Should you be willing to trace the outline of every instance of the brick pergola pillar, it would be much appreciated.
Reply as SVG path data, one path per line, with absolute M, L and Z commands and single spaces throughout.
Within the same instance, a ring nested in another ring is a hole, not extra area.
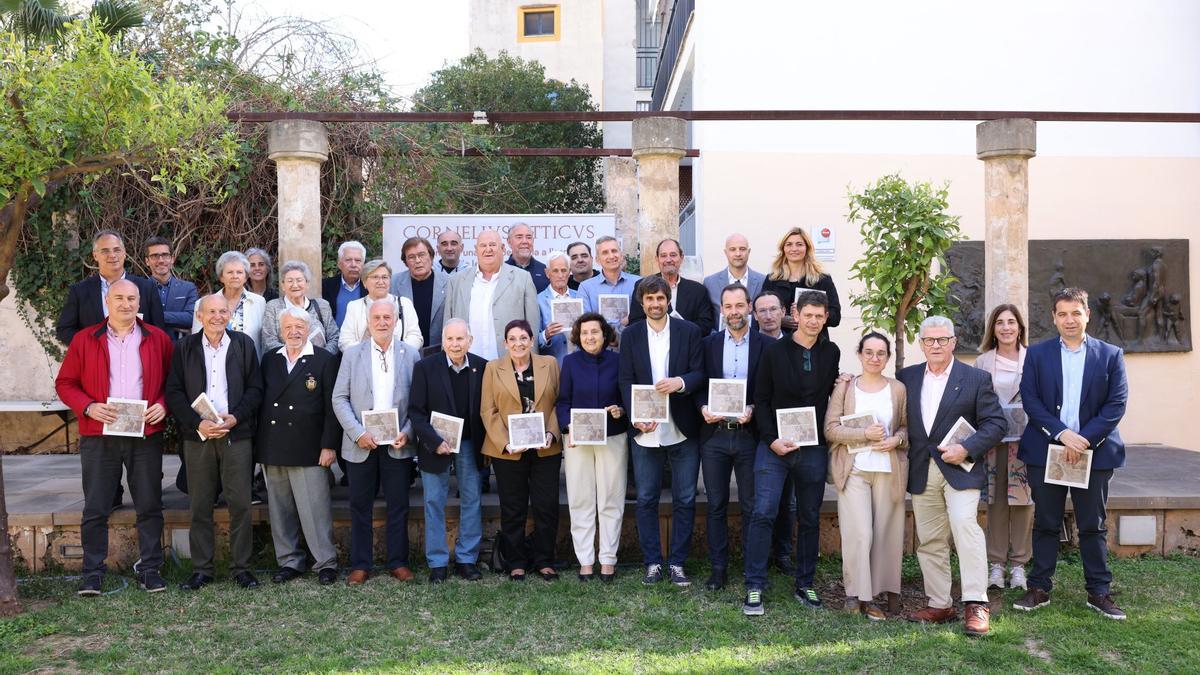
M 984 189 L 985 199 L 985 317 L 997 304 L 1012 303 L 1021 309 L 1029 323 L 1028 186 L 1028 160 L 1036 155 L 1036 122 L 1022 117 L 987 121 L 977 125 L 977 157 L 985 163 Z
M 654 250 L 658 242 L 666 238 L 679 238 L 679 160 L 686 155 L 687 126 L 685 120 L 671 117 L 649 117 L 634 119 L 632 129 L 632 155 L 637 161 L 638 207 L 638 236 L 641 246 L 641 272 L 643 276 L 658 271 Z
M 322 123 L 310 120 L 281 120 L 270 123 L 268 129 L 268 157 L 276 163 L 278 187 L 277 201 L 279 240 L 278 265 L 288 260 L 300 260 L 309 265 L 313 278 L 307 290 L 310 297 L 319 297 L 321 291 L 319 281 L 322 275 L 321 208 L 321 165 L 329 156 L 328 134 Z

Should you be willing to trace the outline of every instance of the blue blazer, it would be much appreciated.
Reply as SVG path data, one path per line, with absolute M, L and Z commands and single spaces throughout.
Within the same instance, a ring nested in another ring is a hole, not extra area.
M 568 339 L 572 326 L 564 327 L 564 331 L 554 336 L 547 342 L 542 341 L 542 333 L 551 321 L 551 299 L 553 292 L 552 288 L 548 286 L 537 294 L 537 300 L 539 305 L 541 320 L 538 329 L 538 353 L 555 357 L 561 369 L 564 358 L 568 352 Z M 576 290 L 568 289 L 569 298 L 578 298 L 579 294 Z
M 1125 465 L 1125 445 L 1117 429 L 1126 409 L 1128 387 L 1122 349 L 1088 335 L 1079 410 L 1080 434 L 1086 438 L 1093 450 L 1092 467 L 1099 470 L 1120 468 Z M 1067 426 L 1059 419 L 1063 398 L 1063 384 L 1060 339 L 1055 337 L 1029 347 L 1020 385 L 1020 393 L 1028 422 L 1020 441 L 1018 458 L 1032 466 L 1045 466 L 1048 446 Z
M 671 317 L 670 322 L 670 341 L 667 377 L 681 377 L 685 384 L 684 391 L 669 395 L 670 416 L 682 435 L 690 439 L 697 439 L 703 421 L 692 398 L 707 385 L 703 367 L 701 330 L 692 322 Z M 654 383 L 648 348 L 648 327 L 646 321 L 642 320 L 628 326 L 621 336 L 619 371 L 618 379 L 624 408 L 628 413 L 632 411 L 632 384 L 648 385 Z
M 702 344 L 704 371 L 707 379 L 722 379 L 724 375 L 723 364 L 723 352 L 727 333 L 725 329 L 703 338 Z M 747 404 L 754 404 L 755 384 L 761 352 L 772 340 L 756 330 L 750 329 L 748 333 L 749 340 L 747 382 Z M 716 425 L 705 423 L 701 415 L 700 443 L 704 443 L 713 436 L 716 430 Z M 697 411 L 708 403 L 708 388 L 706 384 L 695 396 Z M 745 429 L 757 440 L 758 436 L 757 428 L 752 417 L 751 421 Z
M 163 306 L 166 328 L 173 341 L 190 333 L 193 321 L 195 305 L 199 298 L 197 288 L 194 283 L 180 279 L 172 275 L 168 281 L 167 286 L 166 301 Z M 151 278 L 156 290 L 158 289 L 157 281 Z

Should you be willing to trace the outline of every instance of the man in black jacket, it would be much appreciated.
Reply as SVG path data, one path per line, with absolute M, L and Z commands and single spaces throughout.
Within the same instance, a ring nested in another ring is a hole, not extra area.
M 331 398 L 338 370 L 337 358 L 323 349 L 314 347 L 309 339 L 312 316 L 306 311 L 290 305 L 279 314 L 279 334 L 285 345 L 264 355 L 262 366 L 264 393 L 255 452 L 265 471 L 271 530 L 279 571 L 271 578 L 274 583 L 284 583 L 304 574 L 308 552 L 312 555 L 320 584 L 329 585 L 337 580 L 337 552 L 333 540 L 329 466 L 335 461 L 342 431 L 332 411 Z M 301 544 L 301 533 L 308 548 L 307 554 Z
M 345 318 L 346 306 L 351 302 L 365 296 L 367 292 L 361 278 L 361 272 L 366 259 L 366 247 L 358 241 L 347 241 L 339 245 L 337 263 L 339 273 L 322 280 L 322 298 L 328 302 L 333 311 L 336 323 L 341 326 Z
M 709 335 L 717 327 L 711 300 L 706 289 L 701 283 L 681 277 L 679 273 L 684 257 L 679 241 L 672 239 L 661 240 L 656 249 L 656 257 L 660 272 L 638 281 L 634 288 L 634 297 L 637 298 L 637 285 L 644 283 L 646 279 L 657 277 L 665 280 L 669 285 L 670 315 L 691 322 L 699 328 L 701 337 Z M 639 303 L 633 302 L 630 310 L 629 323 L 644 319 L 646 315 Z
M 126 254 L 124 243 L 119 234 L 110 230 L 103 230 L 95 236 L 92 243 L 92 255 L 97 264 L 97 273 L 70 287 L 67 299 L 56 325 L 56 337 L 65 345 L 69 345 L 75 333 L 87 327 L 101 323 L 107 318 L 108 311 L 104 301 L 110 285 L 121 279 L 126 279 L 136 284 L 139 290 L 139 313 L 143 321 L 166 331 L 163 309 L 157 290 L 151 281 L 139 276 L 127 274 L 124 269 Z
M 418 441 L 418 458 L 424 490 L 425 544 L 430 583 L 443 583 L 448 576 L 449 554 L 446 538 L 445 506 L 449 495 L 451 465 L 455 468 L 460 498 L 459 530 L 455 548 L 455 572 L 464 579 L 472 581 L 482 578 L 477 565 L 482 534 L 480 470 L 483 464 L 482 446 L 485 432 L 480 415 L 482 383 L 486 360 L 469 352 L 472 339 L 467 321 L 452 318 L 442 327 L 441 346 L 444 353 L 436 353 L 418 362 L 414 368 L 408 414 Z M 430 421 L 434 413 L 462 420 L 461 438 L 456 441 L 439 422 L 440 430 Z
M 242 588 L 257 587 L 258 581 L 249 569 L 252 552 L 250 498 L 253 467 L 252 442 L 263 392 L 259 365 L 253 341 L 244 333 L 226 330 L 230 314 L 228 303 L 220 293 L 202 297 L 198 309 L 203 331 L 179 340 L 173 355 L 166 385 L 166 399 L 172 414 L 176 417 L 183 442 L 184 463 L 189 476 L 189 492 L 191 504 L 190 543 L 194 574 L 181 586 L 186 590 L 197 590 L 213 581 L 214 565 L 213 504 L 216 498 L 219 480 L 229 509 L 230 527 L 230 572 Z M 202 393 L 207 399 L 208 409 L 199 404 L 204 416 L 192 407 Z

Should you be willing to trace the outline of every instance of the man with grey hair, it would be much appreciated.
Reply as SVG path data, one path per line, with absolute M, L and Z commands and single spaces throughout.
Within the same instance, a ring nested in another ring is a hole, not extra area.
M 340 327 L 344 320 L 347 304 L 366 295 L 367 291 L 361 281 L 361 271 L 367 257 L 366 247 L 359 242 L 351 240 L 339 245 L 337 263 L 339 273 L 324 279 L 322 283 L 322 296 L 329 304 L 333 310 L 336 323 Z
M 97 266 L 96 273 L 70 287 L 66 302 L 56 324 L 56 338 L 67 347 L 76 333 L 84 329 L 104 322 L 108 316 L 108 308 L 105 302 L 110 286 L 120 279 L 127 279 L 135 284 L 139 291 L 138 316 L 146 323 L 165 330 L 163 307 L 154 284 L 143 277 L 127 274 L 124 268 L 127 253 L 122 237 L 114 230 L 103 230 L 95 235 L 92 241 L 92 256 Z
M 906 386 L 909 451 L 908 491 L 911 495 L 918 542 L 917 555 L 929 604 L 908 618 L 919 623 L 944 623 L 956 620 L 951 588 L 950 537 L 959 557 L 965 633 L 982 636 L 990 631 L 990 612 L 987 591 L 987 561 L 985 536 L 977 521 L 980 492 L 986 482 L 984 455 L 1002 439 L 1008 427 L 989 374 L 954 359 L 955 342 L 954 323 L 946 317 L 934 315 L 925 319 L 920 326 L 920 347 L 926 358 L 925 363 L 905 367 L 896 376 Z M 943 442 L 961 419 L 972 426 L 975 432 L 957 436 L 943 446 Z
M 537 338 L 539 350 L 542 354 L 555 356 L 560 366 L 569 350 L 568 337 L 572 329 L 572 325 L 553 321 L 553 305 L 555 301 L 576 299 L 578 295 L 577 291 L 569 289 L 568 282 L 570 276 L 568 255 L 560 251 L 554 251 L 547 258 L 546 273 L 550 283 L 546 288 L 539 292 L 537 297 L 540 309 L 541 321 Z
M 507 242 L 511 253 L 506 264 L 516 267 L 529 273 L 538 293 L 542 292 L 550 283 L 546 275 L 546 265 L 537 260 L 534 256 L 535 241 L 532 229 L 527 223 L 514 223 L 509 229 Z
M 620 242 L 613 236 L 602 236 L 596 240 L 596 256 L 601 265 L 601 273 L 581 283 L 579 287 L 579 296 L 584 299 L 584 312 L 601 312 L 600 295 L 624 295 L 631 303 L 634 288 L 640 277 L 625 271 L 625 258 Z M 619 331 L 628 323 L 628 314 L 619 321 L 611 321 Z
M 529 274 L 514 266 L 503 264 L 504 245 L 496 230 L 486 230 L 477 237 L 475 245 L 477 267 L 452 276 L 447 290 L 444 314 L 446 321 L 456 318 L 467 320 L 473 337 L 471 352 L 491 361 L 507 351 L 504 345 L 504 328 L 511 320 L 522 319 L 533 325 L 539 325 L 541 316 L 537 298 L 537 291 Z
M 258 581 L 250 569 L 252 555 L 251 488 L 254 461 L 252 447 L 262 396 L 262 381 L 254 343 L 247 334 L 227 329 L 231 312 L 228 300 L 219 292 L 201 298 L 197 308 L 202 330 L 179 340 L 172 356 L 164 397 L 177 422 L 189 484 L 190 508 L 190 545 L 193 575 L 181 586 L 185 590 L 198 590 L 214 581 L 215 540 L 212 509 L 220 485 L 229 509 L 229 572 L 242 588 L 258 587 Z M 209 406 L 191 406 L 206 397 Z
M 473 581 L 482 578 L 477 565 L 482 534 L 480 476 L 483 463 L 482 446 L 486 432 L 480 415 L 485 359 L 469 352 L 472 340 L 468 323 L 461 319 L 450 319 L 442 330 L 441 353 L 432 354 L 416 364 L 413 374 L 408 413 L 417 440 L 418 458 L 424 491 L 425 550 L 431 584 L 447 580 L 450 555 L 446 535 L 446 502 L 450 493 L 450 471 L 453 466 L 460 497 L 458 534 L 455 545 L 455 572 L 465 580 Z M 434 414 L 462 420 L 462 426 L 457 438 L 451 437 L 441 423 L 436 428 L 431 420 Z
M 304 574 L 308 552 L 312 555 L 319 582 L 324 585 L 333 584 L 337 577 L 337 551 L 334 545 L 330 496 L 329 468 L 335 460 L 341 431 L 332 410 L 331 399 L 338 371 L 338 360 L 325 349 L 314 347 L 310 339 L 312 318 L 307 311 L 291 304 L 278 313 L 278 332 L 284 346 L 266 353 L 262 361 L 263 397 L 255 453 L 265 470 L 271 531 L 279 570 L 271 579 L 276 583 L 285 583 Z M 301 547 L 301 533 L 309 551 Z

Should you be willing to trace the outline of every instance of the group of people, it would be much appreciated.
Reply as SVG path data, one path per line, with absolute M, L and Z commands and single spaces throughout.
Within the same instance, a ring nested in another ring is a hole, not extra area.
M 1125 459 L 1118 427 L 1127 394 L 1122 352 L 1084 332 L 1090 312 L 1085 290 L 1065 288 L 1054 297 L 1055 339 L 1028 347 L 1025 318 L 1014 304 L 994 308 L 975 367 L 955 359 L 954 322 L 938 315 L 921 322 L 919 343 L 926 362 L 883 375 L 893 350 L 888 336 L 869 330 L 854 347 L 862 372 L 840 372 L 841 351 L 827 332 L 842 320 L 838 292 L 799 226 L 783 234 L 768 273 L 750 270 L 747 237 L 733 233 L 724 244 L 728 266 L 698 282 L 680 276 L 683 248 L 672 238 L 656 243 L 658 273 L 640 278 L 627 272 L 620 242 L 612 237 L 577 243 L 537 261 L 532 228 L 518 222 L 502 235 L 484 230 L 475 241 L 476 265 L 463 268 L 458 234 L 404 241 L 400 271 L 350 241 L 338 247 L 338 274 L 322 281 L 321 297 L 310 298 L 311 269 L 296 260 L 279 265 L 279 296 L 268 300 L 272 263 L 262 249 L 226 252 L 215 263 L 221 289 L 199 299 L 194 285 L 173 277 L 170 242 L 155 238 L 144 245 L 151 280 L 125 274 L 121 236 L 103 231 L 92 242 L 99 273 L 72 287 L 57 333 L 70 346 L 55 386 L 79 418 L 84 491 L 82 595 L 99 594 L 107 551 L 107 521 L 126 469 L 137 515 L 140 585 L 162 591 L 161 431 L 168 413 L 177 420 L 190 487 L 192 576 L 182 587 L 194 591 L 213 581 L 213 505 L 221 493 L 230 510 L 230 573 L 243 588 L 259 585 L 250 567 L 251 475 L 262 464 L 280 584 L 313 570 L 322 584 L 339 578 L 330 504 L 331 466 L 337 461 L 348 479 L 351 522 L 349 585 L 366 583 L 374 566 L 372 522 L 378 491 L 386 501 L 386 569 L 397 581 L 413 580 L 407 529 L 410 484 L 418 471 L 422 482 L 428 580 L 440 584 L 453 572 L 466 580 L 480 579 L 481 491 L 494 470 L 502 518 L 496 544 L 508 578 L 556 580 L 560 474 L 564 476 L 579 581 L 615 579 L 628 477 L 634 481 L 637 538 L 644 565 L 643 583 L 687 586 L 698 479 L 704 477 L 710 591 L 727 585 L 730 562 L 727 516 L 733 479 L 742 505 L 744 614 L 762 615 L 770 565 L 794 575 L 794 598 L 810 607 L 823 605 L 814 585 L 825 483 L 836 488 L 846 609 L 877 621 L 899 612 L 906 493 L 911 495 L 927 606 L 908 617 L 927 624 L 957 620 L 951 590 L 950 542 L 959 554 L 964 631 L 975 636 L 989 632 L 988 586 L 1025 588 L 1014 608 L 1030 611 L 1048 604 L 1067 492 L 1072 494 L 1090 606 L 1109 618 L 1125 618 L 1111 598 L 1105 532 L 1107 482 Z M 1044 480 L 1049 445 L 1064 445 L 1069 460 L 1093 452 L 1088 488 L 1067 488 Z M 146 400 L 142 437 L 104 435 L 119 413 L 109 398 Z M 709 406 L 708 380 L 744 381 L 746 393 L 741 415 Z M 815 409 L 814 439 L 803 443 L 780 427 L 776 411 Z M 573 442 L 573 410 L 603 411 L 604 441 Z M 635 415 L 634 391 L 649 387 L 667 402 L 653 420 Z M 541 414 L 541 436 L 514 442 L 513 417 Z M 460 499 L 453 553 L 445 534 L 452 472 Z M 569 325 L 555 320 L 552 303 L 578 297 L 584 312 Z M 1015 441 L 1002 406 L 1022 406 L 1029 422 Z M 669 541 L 660 540 L 660 496 L 666 482 L 671 493 Z M 602 312 L 602 297 L 625 296 L 629 314 Z M 942 440 L 963 420 L 974 430 L 945 445 Z M 981 498 L 987 502 L 987 533 L 976 520 Z M 378 413 L 391 411 L 394 424 L 377 424 Z

